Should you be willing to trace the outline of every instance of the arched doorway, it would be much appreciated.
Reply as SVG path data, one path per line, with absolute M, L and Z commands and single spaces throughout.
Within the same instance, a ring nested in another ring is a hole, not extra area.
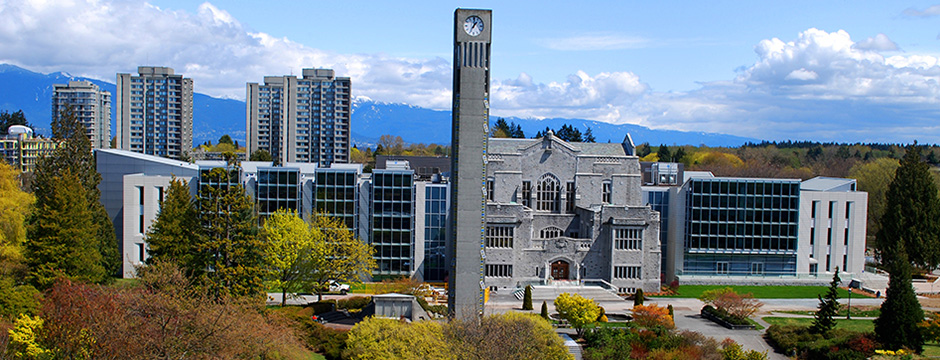
M 569 263 L 563 260 L 558 260 L 551 263 L 551 275 L 553 279 L 560 280 L 569 280 Z

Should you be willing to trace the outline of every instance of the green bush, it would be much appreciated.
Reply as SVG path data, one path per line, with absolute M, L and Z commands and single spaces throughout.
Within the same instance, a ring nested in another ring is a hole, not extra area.
M 765 337 L 770 345 L 779 352 L 789 355 L 795 354 L 800 359 L 844 360 L 853 359 L 865 359 L 874 355 L 874 350 L 881 347 L 871 334 L 860 333 L 842 329 L 835 329 L 823 334 L 816 334 L 809 332 L 809 328 L 804 326 L 789 326 L 773 325 L 765 331 Z
M 348 331 L 338 330 L 328 328 L 316 322 L 309 321 L 304 324 L 304 328 L 306 336 L 305 340 L 310 348 L 324 355 L 327 360 L 338 360 L 342 359 L 342 352 L 345 346 L 345 343 L 348 336 Z
M 525 310 L 533 310 L 532 299 L 532 289 L 531 285 L 527 285 L 524 291 L 524 296 L 522 309 Z
M 312 308 L 314 314 L 318 315 L 321 314 L 336 310 L 337 304 L 335 300 L 322 300 L 317 302 L 309 304 L 308 307 Z
M 345 309 L 349 310 L 358 309 L 362 309 L 366 307 L 372 301 L 372 297 L 362 296 L 357 296 L 338 300 L 336 304 L 337 309 Z
M 546 301 L 543 301 L 543 303 L 541 307 L 541 317 L 547 320 L 549 320 L 549 316 L 548 309 Z
M 644 305 L 645 297 L 643 291 L 641 288 L 637 288 L 636 293 L 634 295 L 634 306 Z
M 740 318 L 732 315 L 720 309 L 713 307 L 710 305 L 705 305 L 702 310 L 703 313 L 708 313 L 721 319 L 733 325 L 752 325 L 744 318 Z

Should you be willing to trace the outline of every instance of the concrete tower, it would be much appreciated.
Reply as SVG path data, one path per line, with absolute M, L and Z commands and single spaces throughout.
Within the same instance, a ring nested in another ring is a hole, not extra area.
M 486 158 L 489 105 L 491 22 L 492 10 L 456 9 L 454 16 L 454 53 L 452 127 L 452 150 L 451 225 L 449 230 L 448 255 L 452 262 L 450 268 L 448 305 L 454 317 L 465 320 L 478 319 L 483 310 L 483 293 L 485 286 L 483 275 L 483 239 L 486 222 Z
M 115 102 L 117 119 L 116 140 L 117 148 L 134 152 L 176 159 L 185 158 L 193 149 L 193 80 L 174 73 L 172 68 L 165 67 L 139 66 L 138 71 L 139 75 L 124 73 L 117 73 Z

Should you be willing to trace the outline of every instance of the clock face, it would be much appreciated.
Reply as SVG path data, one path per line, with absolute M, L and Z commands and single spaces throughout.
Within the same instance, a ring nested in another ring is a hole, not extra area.
M 477 36 L 483 31 L 484 27 L 483 20 L 479 17 L 474 15 L 469 17 L 465 20 L 464 27 L 465 32 L 469 35 L 473 36 Z

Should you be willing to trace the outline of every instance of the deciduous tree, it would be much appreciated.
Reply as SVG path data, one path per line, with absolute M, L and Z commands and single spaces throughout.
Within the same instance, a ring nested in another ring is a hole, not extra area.
M 0 277 L 22 272 L 23 255 L 22 248 L 26 238 L 26 217 L 31 211 L 35 199 L 32 195 L 20 189 L 20 183 L 18 178 L 19 172 L 12 166 L 0 161 Z
M 363 276 L 368 274 L 377 266 L 373 256 L 374 248 L 354 236 L 348 229 L 345 223 L 337 219 L 321 214 L 316 214 L 311 224 L 312 252 L 312 262 L 310 274 L 310 280 L 318 294 L 318 300 L 322 298 L 322 292 L 327 287 L 330 280 L 345 282 L 359 282 Z
M 900 164 L 898 160 L 885 157 L 868 162 L 855 164 L 850 170 L 848 177 L 856 179 L 858 183 L 858 190 L 868 192 L 867 234 L 870 240 L 869 245 L 873 245 L 875 236 L 879 232 L 881 220 L 884 214 L 887 200 L 886 195 L 889 187 Z
M 250 154 L 249 161 L 273 161 L 272 155 L 266 150 L 264 149 L 260 149 Z
M 674 322 L 667 308 L 660 307 L 654 304 L 649 305 L 636 305 L 632 310 L 634 321 L 637 325 L 648 328 L 657 326 L 661 326 L 670 329 L 675 327 Z
M 265 221 L 261 229 L 261 235 L 266 243 L 264 255 L 264 260 L 267 276 L 272 286 L 280 289 L 282 293 L 282 306 L 286 304 L 287 292 L 294 293 L 305 290 L 310 291 L 313 286 L 309 280 L 314 262 L 311 256 L 314 252 L 314 240 L 310 233 L 309 226 L 294 212 L 281 209 L 269 216 Z
M 561 293 L 554 301 L 555 307 L 560 316 L 568 321 L 571 326 L 575 328 L 579 338 L 583 333 L 583 329 L 586 325 L 593 324 L 599 316 L 600 311 L 599 307 L 592 299 L 588 299 L 577 294 Z

